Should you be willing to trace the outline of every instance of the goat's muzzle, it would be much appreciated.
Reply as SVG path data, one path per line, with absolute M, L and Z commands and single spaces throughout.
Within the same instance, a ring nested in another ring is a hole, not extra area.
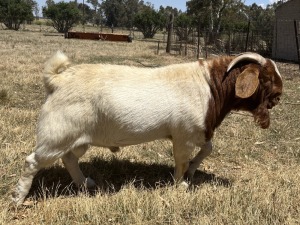
M 278 97 L 276 97 L 272 99 L 271 98 L 267 104 L 267 109 L 271 109 L 278 104 L 279 104 L 280 99 L 279 95 Z

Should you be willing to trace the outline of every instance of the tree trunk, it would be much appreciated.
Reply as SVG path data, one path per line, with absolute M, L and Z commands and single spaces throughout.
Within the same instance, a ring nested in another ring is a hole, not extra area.
M 172 40 L 173 26 L 174 16 L 173 12 L 170 16 L 170 20 L 168 26 L 168 32 L 167 43 L 166 52 L 169 53 L 170 53 L 171 49 L 171 44 Z

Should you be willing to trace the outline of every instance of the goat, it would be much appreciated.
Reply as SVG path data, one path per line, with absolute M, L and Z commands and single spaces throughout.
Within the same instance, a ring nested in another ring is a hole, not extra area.
M 212 146 L 211 141 L 214 131 L 231 110 L 244 110 L 252 113 L 256 122 L 263 128 L 268 128 L 270 124 L 269 110 L 279 102 L 282 91 L 282 78 L 274 62 L 255 53 L 245 53 L 235 57 L 225 56 L 204 61 L 200 60 L 195 62 L 171 65 L 158 68 L 141 68 L 118 65 L 96 64 L 83 64 L 70 67 L 68 57 L 59 51 L 45 64 L 44 79 L 47 95 L 46 101 L 42 107 L 37 127 L 37 142 L 35 151 L 26 158 L 24 170 L 13 194 L 13 201 L 18 205 L 22 204 L 31 187 L 33 178 L 39 170 L 54 163 L 60 157 L 76 185 L 94 186 L 95 182 L 90 178 L 85 177 L 79 167 L 78 160 L 87 150 L 89 145 L 105 147 L 110 148 L 113 152 L 119 150 L 119 147 L 137 144 L 165 138 L 172 140 L 175 163 L 174 179 L 178 183 L 187 184 L 184 180 L 190 181 L 202 160 L 212 152 Z M 196 146 L 202 148 L 190 162 L 189 157 Z

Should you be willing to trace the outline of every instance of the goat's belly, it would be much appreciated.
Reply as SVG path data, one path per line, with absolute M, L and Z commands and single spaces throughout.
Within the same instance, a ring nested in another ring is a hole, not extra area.
M 113 97 L 104 99 L 100 103 L 99 101 L 98 110 L 97 126 L 93 129 L 97 131 L 93 134 L 93 144 L 101 146 L 122 146 L 138 144 L 159 139 L 165 138 L 170 136 L 170 126 L 174 104 L 173 102 L 169 102 L 156 96 L 157 98 L 142 96 L 146 94 L 141 92 L 134 95 L 126 93 L 122 93 L 125 95 L 113 95 Z
M 170 138 L 171 136 L 170 132 L 165 128 L 156 128 L 149 129 L 151 128 L 145 129 L 142 128 L 138 129 L 129 129 L 127 128 L 125 129 L 121 127 L 117 128 L 118 127 L 112 128 L 102 127 L 96 133 L 92 139 L 92 145 L 100 146 L 104 147 L 119 146 L 119 147 L 123 146 L 134 145 L 159 139 Z

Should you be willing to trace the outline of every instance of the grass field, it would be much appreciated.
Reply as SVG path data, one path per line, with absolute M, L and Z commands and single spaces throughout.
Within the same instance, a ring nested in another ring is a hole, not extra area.
M 108 63 L 141 66 L 159 66 L 196 60 L 196 59 L 164 54 L 156 55 L 156 44 L 136 41 L 132 43 L 119 43 L 68 39 L 58 36 L 43 36 L 38 27 L 30 27 L 37 32 L 0 30 L 0 218 L 0 224 L 182 224 L 300 224 L 300 74 L 297 64 L 278 63 L 284 82 L 284 93 L 280 104 L 271 111 L 271 127 L 265 131 L 255 125 L 251 116 L 242 112 L 230 114 L 216 131 L 213 141 L 214 148 L 212 155 L 205 160 L 195 175 L 194 187 L 188 191 L 172 185 L 173 161 L 171 142 L 165 141 L 158 141 L 123 148 L 121 152 L 114 154 L 107 149 L 91 148 L 82 159 L 80 165 L 84 173 L 94 179 L 99 186 L 94 192 L 79 192 L 71 182 L 69 175 L 60 162 L 40 172 L 34 181 L 25 206 L 17 210 L 10 206 L 11 200 L 11 193 L 20 175 L 25 157 L 33 150 L 35 143 L 35 128 L 40 108 L 46 98 L 41 77 L 44 63 L 56 50 L 62 50 L 68 55 L 74 64 L 83 63 Z

